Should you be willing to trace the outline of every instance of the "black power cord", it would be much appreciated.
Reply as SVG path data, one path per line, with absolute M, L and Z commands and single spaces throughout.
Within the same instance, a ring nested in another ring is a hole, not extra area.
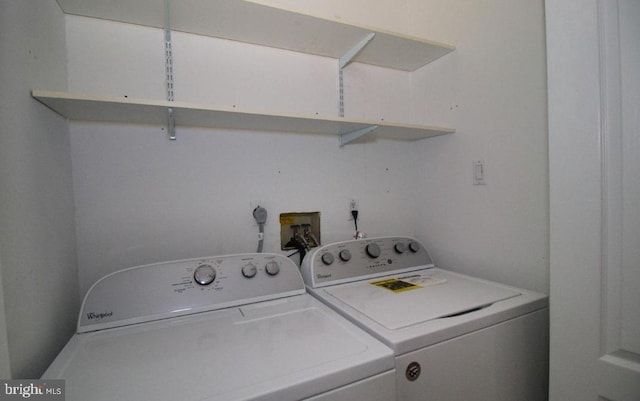
M 357 220 L 358 218 L 358 210 L 351 210 L 351 213 L 353 217 L 355 228 L 356 233 L 358 230 Z
M 294 237 L 285 245 L 288 247 L 294 247 L 298 250 L 286 256 L 289 257 L 293 256 L 297 254 L 300 254 L 300 261 L 299 266 L 301 266 L 304 258 L 307 252 L 307 248 L 304 243 L 302 243 L 299 239 Z

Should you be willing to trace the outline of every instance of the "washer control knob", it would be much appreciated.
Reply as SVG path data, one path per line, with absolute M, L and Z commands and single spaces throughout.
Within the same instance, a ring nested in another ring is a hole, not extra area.
M 322 262 L 326 265 L 330 265 L 334 262 L 334 258 L 333 254 L 329 253 L 324 253 L 321 257 Z
M 400 242 L 395 244 L 394 249 L 396 253 L 401 254 L 405 252 L 406 248 L 404 243 L 403 243 Z
M 347 249 L 344 249 L 339 252 L 339 257 L 342 261 L 346 262 L 350 260 L 352 255 L 351 256 L 351 252 Z
M 280 271 L 280 267 L 278 263 L 274 261 L 273 261 L 266 263 L 265 269 L 266 273 L 271 276 L 273 276 L 277 275 Z
M 251 263 L 248 264 L 242 267 L 242 275 L 247 278 L 251 278 L 255 276 L 257 273 L 257 269 L 255 265 Z
M 215 279 L 216 275 L 216 271 L 211 265 L 207 264 L 203 264 L 198 266 L 195 270 L 194 275 L 194 279 L 198 284 L 203 286 L 211 284 Z
M 372 258 L 376 258 L 380 256 L 381 252 L 380 247 L 375 243 L 371 243 L 367 245 L 365 249 L 368 256 Z
M 411 252 L 415 253 L 419 251 L 421 246 L 420 245 L 419 243 L 415 241 L 411 241 L 409 244 L 409 248 Z

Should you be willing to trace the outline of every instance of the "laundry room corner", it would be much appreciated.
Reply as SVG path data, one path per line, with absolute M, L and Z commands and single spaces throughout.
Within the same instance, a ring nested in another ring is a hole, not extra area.
M 438 0 L 409 1 L 412 34 L 456 44 L 456 51 L 413 73 L 413 116 L 435 117 L 437 124 L 456 126 L 456 134 L 417 142 L 412 150 L 415 161 L 415 196 L 420 205 L 415 211 L 415 235 L 429 245 L 434 258 L 440 266 L 468 274 L 544 293 L 549 292 L 549 212 L 545 21 L 543 1 L 516 1 L 450 2 Z M 475 162 L 483 163 L 482 182 L 475 182 Z
M 0 212 L 0 254 L 2 308 L 0 316 L 0 377 L 19 379 L 39 377 L 74 332 L 79 302 L 70 149 L 68 127 L 66 120 L 33 99 L 30 91 L 35 87 L 46 87 L 52 90 L 66 90 L 66 56 L 64 15 L 55 1 L 28 2 L 9 0 L 0 3 L 0 83 L 3 89 L 0 98 Z
M 439 267 L 547 294 L 549 287 L 549 210 L 544 19 L 543 0 L 452 2 L 441 0 L 366 1 L 263 0 L 202 2 L 159 1 L 150 3 L 52 0 L 36 4 L 14 0 L 2 3 L 2 54 L 3 85 L 1 167 L 5 173 L 0 182 L 0 274 L 4 307 L 0 314 L 0 369 L 15 377 L 37 377 L 71 334 L 81 301 L 95 281 L 122 268 L 209 255 L 239 254 L 256 250 L 289 256 L 300 266 L 303 258 L 281 245 L 281 214 L 312 214 L 322 230 L 318 245 L 366 237 L 408 235 L 424 243 Z M 323 52 L 330 42 L 346 42 L 334 32 L 356 30 L 355 45 L 338 55 Z M 389 43 L 382 63 L 368 45 L 377 35 Z M 405 60 L 423 51 L 434 54 L 414 65 Z M 257 204 L 267 212 L 263 226 L 253 216 Z M 305 46 L 290 45 L 299 36 L 309 39 Z M 400 57 L 392 51 L 406 46 L 409 50 Z M 357 199 L 357 221 L 350 204 Z

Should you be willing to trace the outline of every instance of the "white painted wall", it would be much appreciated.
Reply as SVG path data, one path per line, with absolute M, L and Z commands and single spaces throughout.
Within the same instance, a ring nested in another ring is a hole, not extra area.
M 17 0 L 0 2 L 0 85 L 2 92 L 0 99 L 0 213 L 0 272 L 1 276 L 0 301 L 0 377 L 38 378 L 75 330 L 78 302 L 78 286 L 74 224 L 74 209 L 72 189 L 70 147 L 67 123 L 30 97 L 32 88 L 62 90 L 66 89 L 66 63 L 64 18 L 55 1 L 28 2 Z
M 388 141 L 366 142 L 338 149 L 337 138 L 305 135 L 254 133 L 178 128 L 178 142 L 168 142 L 161 127 L 73 123 L 71 131 L 81 290 L 109 271 L 138 264 L 196 255 L 251 251 L 255 249 L 257 228 L 252 223 L 249 207 L 251 200 L 264 200 L 269 211 L 265 251 L 277 251 L 278 213 L 292 211 L 321 211 L 324 243 L 350 238 L 352 229 L 347 208 L 349 197 L 361 200 L 361 228 L 370 235 L 415 234 L 427 243 L 441 266 L 541 291 L 548 289 L 548 210 L 543 2 L 490 0 L 457 8 L 444 1 L 377 2 L 375 7 L 361 7 L 355 2 L 274 2 L 322 15 L 452 42 L 458 51 L 412 74 L 353 64 L 346 71 L 346 116 L 451 124 L 459 130 L 455 135 L 409 143 Z M 337 74 L 334 60 L 174 32 L 175 99 L 264 110 L 337 115 Z M 70 91 L 158 98 L 164 98 L 162 31 L 76 17 L 66 17 Z M 488 166 L 488 186 L 471 186 L 471 161 L 485 158 Z
M 81 289 L 83 294 L 96 279 L 116 269 L 163 260 L 235 252 L 253 252 L 257 244 L 257 228 L 251 217 L 250 203 L 254 200 L 264 201 L 269 213 L 264 251 L 279 251 L 279 213 L 295 211 L 321 211 L 323 243 L 349 239 L 354 231 L 347 205 L 350 198 L 360 199 L 360 228 L 370 235 L 413 234 L 412 197 L 407 195 L 412 186 L 411 143 L 388 141 L 372 142 L 339 148 L 337 137 L 178 128 L 178 142 L 167 141 L 163 128 L 81 123 L 72 123 L 71 130 Z M 173 32 L 173 42 L 176 100 L 266 110 L 337 116 L 337 60 Z M 70 16 L 67 20 L 67 42 L 69 50 L 69 90 L 75 92 L 162 98 L 164 89 L 162 30 Z M 400 120 L 410 117 L 406 106 L 410 101 L 410 74 L 375 67 L 357 66 L 347 71 L 346 115 Z
M 78 249 L 81 287 L 83 291 L 102 275 L 119 268 L 158 261 L 198 256 L 255 251 L 257 244 L 257 228 L 251 217 L 250 201 L 263 200 L 268 212 L 264 252 L 278 251 L 279 230 L 278 217 L 280 213 L 295 211 L 320 211 L 323 243 L 349 239 L 354 226 L 349 220 L 348 201 L 351 196 L 360 199 L 361 212 L 360 228 L 372 235 L 412 233 L 411 206 L 404 190 L 411 184 L 406 174 L 408 162 L 401 156 L 410 151 L 408 143 L 375 143 L 339 149 L 336 138 L 279 134 L 213 131 L 179 128 L 177 142 L 170 142 L 156 127 L 120 126 L 74 123 L 71 130 L 77 215 Z
M 419 160 L 414 166 L 419 171 L 417 198 L 421 206 L 416 210 L 416 234 L 429 244 L 435 260 L 440 266 L 477 276 L 543 292 L 548 292 L 548 177 L 544 13 L 543 2 L 526 0 L 496 0 L 445 2 L 438 0 L 409 0 L 411 33 L 435 40 L 454 43 L 457 48 L 455 52 L 416 72 L 413 77 L 413 113 L 456 128 L 456 134 L 418 142 L 414 148 Z M 472 186 L 472 164 L 473 160 L 486 160 L 486 186 Z
M 376 1 L 364 0 L 325 0 L 321 1 L 313 0 L 249 0 L 255 2 L 305 13 L 328 19 L 333 19 L 362 26 L 370 26 L 410 35 L 410 28 L 408 22 L 409 2 L 405 0 L 380 0 Z

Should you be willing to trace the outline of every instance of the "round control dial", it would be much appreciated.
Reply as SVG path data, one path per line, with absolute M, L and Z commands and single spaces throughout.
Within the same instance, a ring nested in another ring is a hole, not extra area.
M 334 258 L 333 254 L 329 253 L 324 253 L 321 257 L 322 262 L 326 265 L 330 265 L 334 262 Z
M 419 243 L 415 241 L 411 241 L 409 244 L 409 248 L 411 252 L 415 253 L 419 251 L 420 249 L 420 245 Z
M 396 253 L 401 254 L 405 252 L 406 248 L 404 243 L 397 243 L 396 245 L 395 243 L 394 249 Z
M 339 252 L 339 257 L 342 261 L 346 262 L 350 260 L 352 255 L 351 256 L 351 252 L 347 249 L 344 249 Z
M 248 264 L 242 267 L 242 273 L 244 277 L 249 278 L 250 278 L 254 277 L 257 273 L 257 269 L 255 265 L 251 263 Z
M 377 244 L 373 243 L 367 245 L 365 249 L 368 256 L 372 258 L 376 258 L 380 256 L 381 252 L 380 248 Z
M 268 275 L 274 276 L 278 274 L 280 271 L 280 267 L 278 263 L 274 261 L 273 261 L 266 263 L 265 270 Z
M 216 275 L 216 271 L 211 265 L 207 264 L 202 264 L 195 269 L 194 276 L 194 280 L 199 284 L 204 286 L 212 283 L 215 279 Z

